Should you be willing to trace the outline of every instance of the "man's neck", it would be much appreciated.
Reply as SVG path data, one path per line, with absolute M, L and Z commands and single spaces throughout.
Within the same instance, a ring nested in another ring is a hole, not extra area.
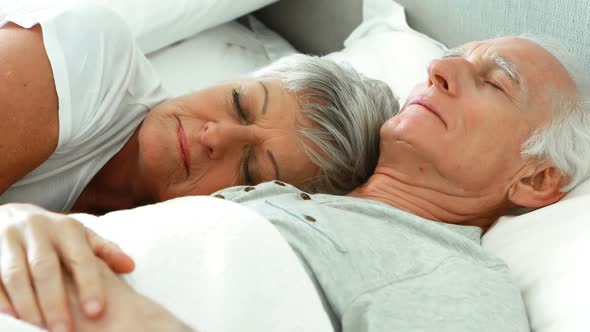
M 374 175 L 363 185 L 357 188 L 347 195 L 350 196 L 374 200 L 384 203 L 429 220 L 453 224 L 477 226 L 485 230 L 501 215 L 500 211 L 504 210 L 506 206 L 495 206 L 488 204 L 491 200 L 487 197 L 459 196 L 440 192 L 436 190 L 401 180 L 395 173 L 377 169 Z
M 132 208 L 136 206 L 149 203 L 149 200 L 144 197 L 139 197 L 138 193 L 140 192 L 136 187 L 139 145 L 138 147 L 138 132 L 137 130 L 119 152 L 109 160 L 93 178 L 85 188 L 72 209 L 73 212 L 82 212 L 98 214 L 103 214 L 109 211 Z

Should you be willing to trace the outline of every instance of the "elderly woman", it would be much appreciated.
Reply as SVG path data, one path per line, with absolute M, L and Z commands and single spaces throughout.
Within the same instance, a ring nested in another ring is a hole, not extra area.
M 135 45 L 129 30 L 117 15 L 104 8 L 85 5 L 58 10 L 52 9 L 0 19 L 1 64 L 0 123 L 0 151 L 3 161 L 0 165 L 0 203 L 29 202 L 56 211 L 77 211 L 102 213 L 187 195 L 210 194 L 222 188 L 279 179 L 313 192 L 344 193 L 364 182 L 374 169 L 378 155 L 378 127 L 397 111 L 398 106 L 389 89 L 382 83 L 364 78 L 352 70 L 323 59 L 300 55 L 287 58 L 238 81 L 229 82 L 168 101 L 151 66 Z

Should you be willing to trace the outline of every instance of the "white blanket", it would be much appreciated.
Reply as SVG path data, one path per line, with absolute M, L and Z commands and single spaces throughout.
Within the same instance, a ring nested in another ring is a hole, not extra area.
M 313 284 L 293 251 L 272 224 L 254 212 L 237 204 L 210 197 L 188 197 L 131 210 L 114 212 L 101 217 L 85 215 L 74 216 L 101 235 L 119 244 L 136 261 L 136 270 L 124 278 L 141 293 L 157 301 L 186 323 L 201 332 L 234 331 L 334 331 Z M 37 331 L 34 327 L 24 324 L 5 316 L 0 316 L 0 331 L 26 332 Z

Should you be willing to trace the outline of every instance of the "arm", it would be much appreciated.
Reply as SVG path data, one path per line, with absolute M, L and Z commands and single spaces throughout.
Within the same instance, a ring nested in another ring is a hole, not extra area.
M 99 263 L 101 259 L 117 272 L 130 272 L 134 267 L 134 262 L 114 244 L 105 240 L 75 220 L 65 215 L 50 212 L 32 205 L 16 204 L 7 204 L 0 207 L 0 312 L 5 312 L 38 326 L 51 327 L 60 322 L 67 327 L 71 326 L 71 319 L 68 308 L 62 273 L 62 266 L 72 275 L 75 282 L 79 304 L 84 304 L 84 313 L 90 317 L 95 317 L 101 313 L 105 303 L 104 286 L 99 274 Z
M 72 318 L 74 331 L 97 332 L 102 331 L 151 332 L 197 332 L 186 325 L 157 303 L 139 294 L 123 281 L 101 261 L 98 265 L 100 280 L 104 286 L 106 302 L 106 310 L 101 316 L 94 320 L 89 319 L 79 310 L 80 306 L 72 280 L 66 278 L 66 287 L 70 303 L 73 310 Z
M 0 156 L 2 160 L 0 164 L 0 194 L 7 190 L 12 184 L 49 158 L 56 148 L 58 141 L 58 100 L 51 67 L 43 44 L 41 27 L 37 26 L 30 29 L 25 29 L 13 24 L 8 24 L 0 30 Z

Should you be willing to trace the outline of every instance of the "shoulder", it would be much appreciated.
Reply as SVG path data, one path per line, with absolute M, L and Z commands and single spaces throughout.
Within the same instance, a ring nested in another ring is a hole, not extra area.
M 72 28 L 68 33 L 72 34 L 97 31 L 120 33 L 124 35 L 131 34 L 130 29 L 127 25 L 122 17 L 118 15 L 115 11 L 101 4 L 92 2 L 66 1 L 58 5 L 38 3 L 25 4 L 14 9 L 8 9 L 0 13 L 0 26 L 8 22 L 12 22 L 25 28 L 30 28 L 37 24 L 52 26 L 60 26 Z
M 41 24 L 55 29 L 60 40 L 65 41 L 71 40 L 74 43 L 81 43 L 90 44 L 95 43 L 115 45 L 133 45 L 133 36 L 130 28 L 121 16 L 111 9 L 102 5 L 91 3 L 75 3 L 65 6 L 53 15 L 50 15 L 46 18 L 40 18 Z
M 82 3 L 71 3 L 59 9 L 54 16 L 54 21 L 64 22 L 66 24 L 71 25 L 75 24 L 78 29 L 83 29 L 88 31 L 93 30 L 119 32 L 130 32 L 130 29 L 122 17 L 113 10 L 103 5 L 90 2 L 86 2 Z

